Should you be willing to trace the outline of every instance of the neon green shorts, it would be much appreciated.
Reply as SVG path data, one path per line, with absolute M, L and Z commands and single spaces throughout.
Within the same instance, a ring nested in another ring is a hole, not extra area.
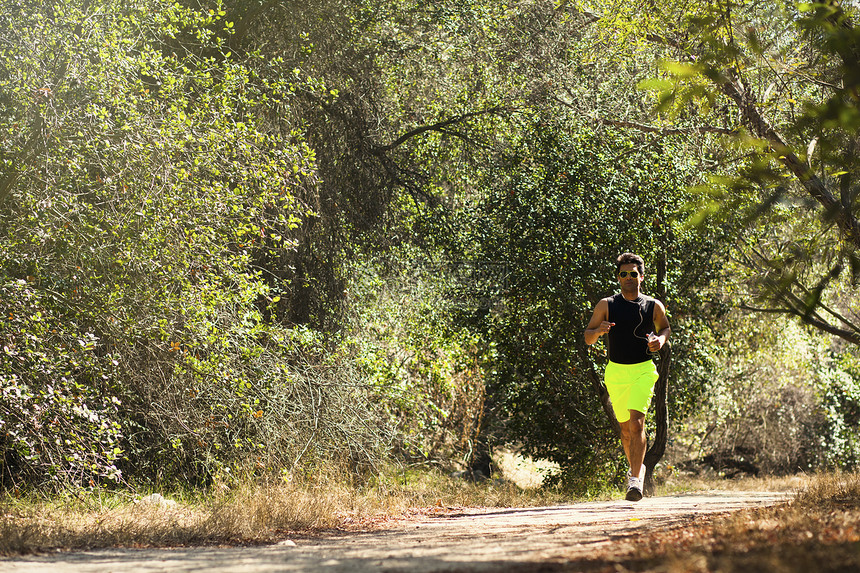
M 605 382 L 618 423 L 627 422 L 630 418 L 629 410 L 635 410 L 646 414 L 653 394 L 654 386 L 659 376 L 654 362 L 649 360 L 645 362 L 634 364 L 620 364 L 609 361 L 605 371 Z

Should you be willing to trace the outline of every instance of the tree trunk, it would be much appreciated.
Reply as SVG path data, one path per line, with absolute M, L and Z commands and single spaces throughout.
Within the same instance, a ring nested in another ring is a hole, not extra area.
M 654 441 L 647 450 L 644 461 L 646 468 L 644 488 L 644 494 L 650 496 L 654 494 L 654 486 L 653 475 L 655 467 L 664 455 L 667 442 L 668 430 L 668 416 L 667 395 L 668 379 L 670 374 L 671 358 L 671 344 L 667 341 L 659 352 L 658 367 L 659 376 L 654 388 L 654 404 L 656 428 L 656 432 Z

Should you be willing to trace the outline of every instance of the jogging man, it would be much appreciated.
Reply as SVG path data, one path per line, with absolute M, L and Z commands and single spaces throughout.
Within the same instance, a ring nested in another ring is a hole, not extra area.
M 598 302 L 585 332 L 585 340 L 588 345 L 594 344 L 603 335 L 607 334 L 609 358 L 605 373 L 605 382 L 614 411 L 621 428 L 622 443 L 629 465 L 626 500 L 638 501 L 642 498 L 645 473 L 644 459 L 646 446 L 645 418 L 658 376 L 657 370 L 650 353 L 657 353 L 664 344 L 671 332 L 664 305 L 659 301 L 641 293 L 640 288 L 644 278 L 644 261 L 640 256 L 625 252 L 617 258 L 616 267 L 621 292 Z

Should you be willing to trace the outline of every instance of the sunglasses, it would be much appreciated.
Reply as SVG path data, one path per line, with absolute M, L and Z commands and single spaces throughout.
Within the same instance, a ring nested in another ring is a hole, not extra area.
M 629 276 L 632 278 L 638 278 L 640 275 L 638 271 L 632 270 L 634 271 L 620 271 L 619 273 L 619 277 L 622 278 L 626 278 Z

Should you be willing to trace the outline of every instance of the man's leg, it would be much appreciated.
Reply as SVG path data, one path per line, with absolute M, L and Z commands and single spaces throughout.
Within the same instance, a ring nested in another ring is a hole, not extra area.
M 627 459 L 628 465 L 632 466 L 630 448 L 630 444 L 631 436 L 629 426 L 629 420 L 627 421 L 619 423 L 621 432 L 621 441 L 625 455 Z
M 642 498 L 645 474 L 644 459 L 646 444 L 644 426 L 645 414 L 636 410 L 629 410 L 630 419 L 620 424 L 622 436 L 622 441 L 630 466 L 630 476 L 628 480 L 628 489 L 625 497 L 629 501 L 638 501 Z
M 645 431 L 645 414 L 636 410 L 630 410 L 630 419 L 623 425 L 626 425 L 626 432 L 622 426 L 622 437 L 626 433 L 628 442 L 625 447 L 631 470 L 631 475 L 639 478 L 644 481 L 645 473 L 644 460 L 647 442 Z

